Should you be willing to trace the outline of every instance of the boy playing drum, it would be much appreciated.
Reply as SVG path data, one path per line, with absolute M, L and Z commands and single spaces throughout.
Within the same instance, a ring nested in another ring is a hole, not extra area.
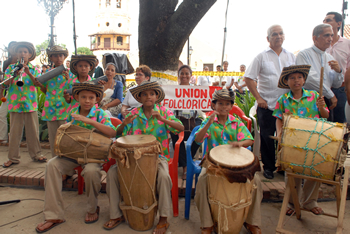
M 163 149 L 163 154 L 159 156 L 160 160 L 158 165 L 157 182 L 157 190 L 159 198 L 158 203 L 159 216 L 160 216 L 159 222 L 153 233 L 160 234 L 164 234 L 169 226 L 167 218 L 171 210 L 171 192 L 172 184 L 169 172 L 167 160 L 165 157 L 168 153 L 168 133 L 172 132 L 176 134 L 184 130 L 182 123 L 174 115 L 170 110 L 158 104 L 163 100 L 165 95 L 163 90 L 157 82 L 144 81 L 142 84 L 130 90 L 131 93 L 136 100 L 142 104 L 142 106 L 134 109 L 128 114 L 122 124 L 117 127 L 117 136 L 134 135 L 144 134 L 149 135 L 154 135 L 161 144 Z M 109 170 L 107 174 L 107 192 L 110 202 L 110 220 L 104 224 L 104 229 L 111 230 L 117 226 L 125 220 L 119 207 L 120 198 L 117 165 L 113 165 Z
M 107 114 L 101 109 L 95 107 L 95 105 L 103 96 L 103 85 L 96 85 L 91 82 L 84 82 L 73 84 L 73 97 L 79 102 L 79 106 L 71 111 L 67 119 L 67 123 L 72 121 L 73 124 L 89 129 L 95 128 L 107 137 L 115 137 L 116 131 Z M 73 169 L 80 165 L 73 159 L 56 156 L 47 163 L 45 174 L 45 200 L 43 213 L 45 217 L 45 222 L 40 224 L 36 227 L 36 231 L 40 233 L 45 232 L 58 225 L 64 222 L 64 211 L 63 198 L 61 193 L 62 189 L 62 174 L 72 175 Z M 100 163 L 89 163 L 84 165 L 84 169 L 82 173 L 85 183 L 85 190 L 88 198 L 87 205 L 87 212 L 85 218 L 85 223 L 93 223 L 97 221 L 99 217 L 99 208 L 97 205 L 97 197 L 101 187 L 101 182 Z
M 303 117 L 314 118 L 328 118 L 329 114 L 323 96 L 319 98 L 319 95 L 316 91 L 306 90 L 302 87 L 305 84 L 311 65 L 296 65 L 294 66 L 284 67 L 280 77 L 278 87 L 289 89 L 291 91 L 283 95 L 278 99 L 273 115 L 277 118 L 276 125 L 277 136 L 281 138 L 283 123 L 282 119 L 283 117 L 283 113 L 286 113 Z M 315 214 L 319 215 L 324 213 L 317 203 L 319 185 L 321 183 L 314 181 L 305 180 L 303 188 L 303 194 L 301 202 L 304 208 L 309 210 Z M 289 207 L 286 213 L 288 216 L 292 215 L 294 211 L 292 198 L 291 196 L 289 203 Z M 301 190 L 301 185 L 302 179 L 295 178 L 297 193 Z M 284 178 L 287 185 L 287 177 Z
M 212 102 L 213 114 L 204 120 L 200 128 L 196 133 L 195 141 L 198 143 L 202 143 L 205 138 L 207 138 L 207 152 L 219 145 L 229 144 L 233 147 L 247 147 L 253 145 L 253 138 L 246 126 L 239 120 L 228 113 L 232 109 L 234 102 L 234 92 L 223 89 L 221 90 L 216 90 L 213 95 Z M 202 234 L 209 234 L 213 231 L 214 225 L 211 214 L 208 198 L 207 177 L 206 168 L 203 168 L 198 178 L 198 180 L 195 197 L 195 201 L 200 214 Z M 249 208 L 248 216 L 244 225 L 250 233 L 262 233 L 259 227 L 261 224 L 261 217 L 260 206 L 263 195 L 262 192 L 261 182 L 259 176 L 255 175 L 254 178 L 254 182 L 257 188 L 252 194 L 252 202 Z M 231 222 L 235 220 L 230 220 Z

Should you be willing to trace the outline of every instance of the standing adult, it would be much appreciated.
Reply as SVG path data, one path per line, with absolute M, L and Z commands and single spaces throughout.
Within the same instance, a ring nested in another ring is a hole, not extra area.
M 122 103 L 122 107 L 121 112 L 123 117 L 125 118 L 125 116 L 132 110 L 130 109 L 136 108 L 142 105 L 141 103 L 140 103 L 134 98 L 129 89 L 126 94 L 124 99 Z M 135 81 L 137 85 L 139 85 L 144 81 L 149 81 L 152 73 L 150 68 L 148 66 L 144 65 L 140 65 L 137 69 L 136 67 Z
M 347 69 L 350 65 L 350 40 L 349 40 L 338 35 L 339 29 L 341 28 L 343 19 L 342 15 L 336 12 L 328 12 L 323 22 L 323 23 L 331 25 L 333 32 L 333 40 L 330 47 L 326 49 L 326 52 L 332 55 L 338 62 L 344 76 Z M 332 90 L 338 101 L 336 106 L 333 110 L 333 121 L 336 122 L 342 123 L 346 122 L 345 111 L 346 99 L 345 86 L 344 81 L 340 88 L 336 88 L 332 87 Z
M 238 96 L 241 101 L 242 103 L 243 101 L 243 94 L 244 96 L 248 89 L 248 93 L 249 91 L 246 84 L 244 80 L 244 76 L 235 76 L 234 79 L 234 84 L 236 88 L 235 91 L 236 95 Z M 240 71 L 241 73 L 245 73 L 246 67 L 243 63 L 241 66 L 240 64 Z
M 199 76 L 197 81 L 197 85 L 200 86 L 210 86 L 210 76 Z M 209 72 L 209 67 L 207 66 L 204 67 L 204 72 Z
M 332 42 L 333 33 L 332 26 L 328 24 L 320 24 L 313 29 L 313 37 L 314 45 L 311 47 L 303 50 L 298 53 L 296 60 L 296 65 L 311 65 L 310 72 L 306 81 L 303 87 L 308 90 L 314 90 L 318 92 L 320 90 L 320 86 L 321 68 L 324 67 L 323 82 L 323 94 L 325 98 L 326 103 L 330 110 L 328 121 L 333 121 L 333 110 L 337 105 L 337 98 L 334 94 L 331 88 L 340 88 L 343 82 L 343 77 L 342 70 L 338 63 L 333 56 L 326 52 L 326 49 L 330 47 Z
M 279 25 L 273 25 L 267 29 L 267 41 L 269 42 L 269 46 L 267 49 L 256 56 L 248 68 L 244 78 L 249 90 L 256 99 L 257 105 L 258 105 L 257 110 L 258 123 L 260 128 L 261 146 L 261 154 L 264 170 L 263 175 L 269 179 L 274 179 L 273 171 L 276 169 L 275 164 L 275 141 L 269 137 L 273 136 L 276 130 L 276 119 L 272 114 L 275 108 L 277 100 L 280 96 L 288 91 L 280 88 L 278 88 L 278 81 L 283 68 L 295 64 L 295 55 L 282 47 L 285 37 L 282 27 Z M 258 82 L 258 86 L 256 86 L 256 82 Z

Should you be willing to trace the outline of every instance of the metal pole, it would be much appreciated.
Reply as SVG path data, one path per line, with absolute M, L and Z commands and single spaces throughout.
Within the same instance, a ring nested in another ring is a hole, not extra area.
M 190 59 L 189 61 L 190 53 L 189 55 L 190 51 L 190 39 L 188 36 L 187 49 L 187 63 L 189 67 L 190 65 Z
M 227 4 L 225 16 L 225 25 L 224 32 L 223 47 L 222 56 L 221 65 L 223 65 L 225 50 L 226 40 L 227 26 L 226 28 L 227 22 L 227 17 L 229 2 L 229 0 L 227 0 Z
M 77 55 L 77 51 L 76 40 L 77 35 L 76 37 L 75 21 L 75 2 L 76 1 L 72 0 L 73 10 L 73 37 L 74 41 L 75 55 Z
M 347 10 L 347 6 L 348 2 L 345 0 L 343 0 L 342 15 L 343 21 L 342 19 L 341 34 L 342 38 L 344 34 L 345 19 L 346 17 L 345 10 Z
M 50 37 L 49 48 L 52 48 L 54 44 L 54 43 L 53 39 L 54 40 L 53 36 L 54 38 L 53 31 L 54 20 L 53 9 L 53 0 L 51 0 L 51 7 L 50 16 L 50 20 L 51 26 L 50 24 L 51 29 L 51 33 Z

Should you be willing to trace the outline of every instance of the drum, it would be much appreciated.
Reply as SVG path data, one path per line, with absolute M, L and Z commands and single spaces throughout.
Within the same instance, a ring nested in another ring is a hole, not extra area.
M 284 121 L 281 139 L 279 143 L 278 164 L 282 170 L 290 169 L 293 173 L 330 180 L 333 180 L 336 172 L 339 167 L 341 167 L 346 157 L 346 152 L 344 158 L 344 153 L 342 149 L 343 145 L 346 147 L 347 141 L 344 143 L 343 141 L 346 131 L 346 125 L 338 123 L 328 122 L 324 119 L 313 119 L 290 115 L 284 115 Z
M 100 134 L 94 131 L 97 129 L 90 130 L 73 124 L 70 122 L 60 126 L 57 130 L 55 141 L 55 148 L 54 148 L 56 155 L 62 157 L 62 156 L 77 160 L 79 163 L 83 164 L 91 162 L 99 163 L 103 163 L 109 157 L 111 145 L 113 143 L 111 139 Z
M 117 159 L 118 171 L 118 179 L 120 186 L 121 199 L 120 206 L 124 216 L 132 229 L 139 231 L 143 231 L 151 229 L 154 223 L 154 219 L 157 211 L 156 186 L 157 170 L 159 155 L 162 151 L 162 147 L 155 137 L 151 135 L 130 135 L 118 138 L 112 147 L 112 157 Z
M 209 153 L 208 159 L 204 161 L 204 165 L 207 169 L 208 196 L 211 212 L 217 233 L 231 233 L 229 234 L 239 233 L 247 216 L 252 199 L 251 194 L 254 188 L 254 176 L 256 171 L 260 171 L 260 166 L 258 158 L 250 151 L 244 148 L 235 148 L 230 145 L 221 145 L 212 149 Z

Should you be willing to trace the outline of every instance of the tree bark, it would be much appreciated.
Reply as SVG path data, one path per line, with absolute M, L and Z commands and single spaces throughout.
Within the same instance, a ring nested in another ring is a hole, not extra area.
M 179 57 L 186 42 L 190 34 L 201 19 L 216 1 L 217 0 L 184 0 L 175 11 L 175 7 L 177 6 L 178 0 L 139 0 L 140 4 L 139 23 L 139 58 L 140 64 L 148 65 L 153 70 L 168 70 L 177 71 L 178 65 Z

